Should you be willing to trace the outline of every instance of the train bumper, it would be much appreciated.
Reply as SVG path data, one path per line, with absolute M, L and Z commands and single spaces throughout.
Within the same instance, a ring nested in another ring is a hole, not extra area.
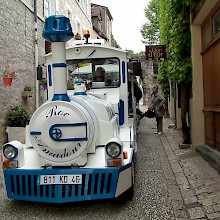
M 95 169 L 86 168 L 72 169 L 25 169 L 3 169 L 4 176 L 7 195 L 9 199 L 30 201 L 52 203 L 61 203 L 83 201 L 89 200 L 104 199 L 112 198 L 117 197 L 129 188 L 131 187 L 131 164 L 127 164 L 126 166 L 120 167 L 105 168 Z M 64 175 L 80 175 L 82 180 L 81 184 L 53 184 L 41 185 L 40 180 L 41 175 Z

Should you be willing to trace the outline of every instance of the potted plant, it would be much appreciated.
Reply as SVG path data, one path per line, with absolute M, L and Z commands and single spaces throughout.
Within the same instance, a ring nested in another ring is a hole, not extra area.
M 15 70 L 11 70 L 9 66 L 9 64 L 7 61 L 6 66 L 6 67 L 4 71 L 3 70 L 3 74 L 2 78 L 3 76 L 3 81 L 5 86 L 11 86 L 12 82 L 12 81 L 15 77 Z
M 74 86 L 72 82 L 70 81 L 68 81 L 67 84 L 67 90 L 74 90 Z
M 24 144 L 25 140 L 25 136 L 26 126 L 29 122 L 30 118 L 30 116 L 27 110 L 24 106 L 20 105 L 14 105 L 16 106 L 11 106 L 6 113 L 5 118 L 5 123 L 7 127 L 6 130 L 7 135 L 8 133 L 8 141 L 17 140 Z
M 32 97 L 33 95 L 32 88 L 29 86 L 25 86 L 24 89 L 24 91 L 22 91 L 22 97 L 28 98 L 26 97 Z
M 47 90 L 47 79 L 46 78 L 42 78 L 40 81 L 40 85 L 42 86 L 44 90 Z
M 75 40 L 81 40 L 81 35 L 78 33 L 76 33 L 76 35 L 74 37 Z

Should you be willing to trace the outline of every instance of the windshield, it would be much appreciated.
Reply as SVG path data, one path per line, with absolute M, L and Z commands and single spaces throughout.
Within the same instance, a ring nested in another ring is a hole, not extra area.
M 68 69 L 70 78 L 73 82 L 73 84 L 78 80 L 83 80 L 89 87 L 90 88 L 98 88 L 115 87 L 119 87 L 120 85 L 120 76 L 119 59 L 117 58 L 101 58 L 97 59 L 93 59 L 79 60 L 67 61 L 68 65 Z

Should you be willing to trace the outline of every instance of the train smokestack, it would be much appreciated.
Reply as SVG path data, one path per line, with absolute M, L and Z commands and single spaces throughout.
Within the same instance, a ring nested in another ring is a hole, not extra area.
M 49 16 L 45 21 L 44 28 L 42 36 L 48 41 L 51 42 L 52 50 L 52 64 L 53 92 L 54 92 L 52 100 L 53 101 L 61 100 L 62 101 L 70 101 L 70 100 L 67 94 L 67 67 L 66 60 L 65 43 L 69 40 L 74 36 L 70 22 L 69 18 L 66 17 L 61 15 L 52 15 L 54 16 Z

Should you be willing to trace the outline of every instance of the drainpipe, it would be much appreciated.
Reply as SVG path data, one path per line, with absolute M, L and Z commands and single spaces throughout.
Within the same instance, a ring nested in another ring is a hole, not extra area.
M 35 71 L 34 69 L 35 73 L 35 81 L 36 91 L 35 89 L 36 97 L 36 110 L 39 106 L 39 81 L 37 79 L 37 75 L 38 59 L 38 32 L 37 15 L 37 0 L 34 0 L 34 15 L 35 37 L 35 42 L 34 40 L 35 46 Z
M 176 91 L 177 93 L 176 85 L 177 87 L 176 82 L 174 78 L 173 82 L 174 94 L 174 113 L 175 127 L 176 130 L 177 126 L 177 99 L 176 101 L 177 97 Z

